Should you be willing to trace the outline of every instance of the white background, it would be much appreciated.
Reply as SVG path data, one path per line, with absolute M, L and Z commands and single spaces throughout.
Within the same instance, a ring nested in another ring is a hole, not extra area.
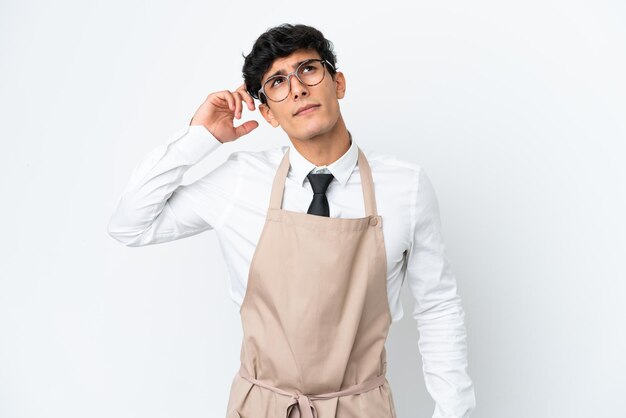
M 374 6 L 354 2 L 62 1 L 0 1 L 1 240 L 0 255 L 0 416 L 4 418 L 223 417 L 231 381 L 238 367 L 241 326 L 236 306 L 228 297 L 226 272 L 213 232 L 165 244 L 127 249 L 106 234 L 106 225 L 134 166 L 152 149 L 171 139 L 210 92 L 240 86 L 243 58 L 262 31 L 283 22 L 317 26 L 334 44 L 339 68 L 347 77 L 347 96 L 339 103 L 348 127 L 362 146 L 422 164 L 437 190 L 447 247 L 467 315 L 470 373 L 476 385 L 476 418 L 626 417 L 625 233 L 626 45 L 626 4 L 620 1 L 574 0 L 385 2 Z M 400 418 L 431 417 L 434 405 L 424 386 L 410 291 L 403 289 L 404 318 L 392 326 L 388 342 L 389 377 Z M 262 126 L 237 142 L 228 144 L 189 171 L 183 183 L 190 183 L 237 149 L 262 149 L 288 143 L 287 135 L 244 107 L 242 122 L 254 117 Z

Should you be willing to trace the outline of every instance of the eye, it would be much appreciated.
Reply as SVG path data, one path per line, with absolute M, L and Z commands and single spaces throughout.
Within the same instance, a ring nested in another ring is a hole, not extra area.
M 276 86 L 276 82 L 278 82 L 284 80 L 280 77 L 276 78 L 271 84 L 271 88 L 272 87 Z

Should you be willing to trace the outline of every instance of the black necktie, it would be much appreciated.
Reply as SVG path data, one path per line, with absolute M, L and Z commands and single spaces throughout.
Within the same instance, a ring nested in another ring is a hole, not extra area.
M 328 173 L 324 173 L 318 174 L 310 173 L 307 175 L 314 193 L 313 198 L 309 207 L 307 213 L 316 215 L 329 217 L 329 204 L 326 195 L 326 191 L 334 176 Z

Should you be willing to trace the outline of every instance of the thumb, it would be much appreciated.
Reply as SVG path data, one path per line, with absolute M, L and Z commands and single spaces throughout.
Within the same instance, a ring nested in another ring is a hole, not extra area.
M 255 120 L 249 120 L 251 121 L 246 121 L 246 122 L 239 126 L 235 127 L 235 132 L 237 137 L 240 137 L 247 134 L 258 127 L 259 123 Z

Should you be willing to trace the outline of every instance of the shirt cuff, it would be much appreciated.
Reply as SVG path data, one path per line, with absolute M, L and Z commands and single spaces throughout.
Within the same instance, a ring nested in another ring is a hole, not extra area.
M 189 161 L 194 163 L 199 161 L 218 147 L 223 144 L 202 125 L 190 125 L 180 131 L 180 137 L 175 141 L 175 145 L 178 151 Z

